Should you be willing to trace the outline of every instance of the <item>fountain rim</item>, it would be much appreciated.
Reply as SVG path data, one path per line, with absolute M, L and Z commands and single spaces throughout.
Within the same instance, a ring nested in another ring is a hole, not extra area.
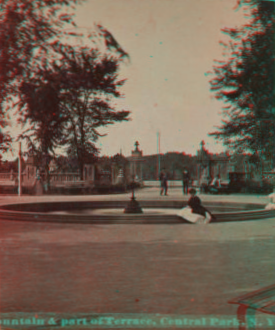
M 45 207 L 50 205 L 55 208 L 59 208 L 66 205 L 75 206 L 86 206 L 82 209 L 92 208 L 96 209 L 109 208 L 124 208 L 128 202 L 123 200 L 115 201 L 98 200 L 86 201 L 46 201 L 26 202 L 6 203 L 0 204 L 0 219 L 4 220 L 44 222 L 72 223 L 107 224 L 141 224 L 148 223 L 152 224 L 165 223 L 169 224 L 176 223 L 185 223 L 185 221 L 176 215 L 162 214 L 131 214 L 97 215 L 88 215 L 69 213 L 71 214 L 53 214 L 48 211 L 41 212 L 33 211 L 26 211 L 27 207 L 31 207 L 38 210 L 40 206 Z M 264 210 L 264 203 L 255 203 L 219 202 L 207 201 L 203 203 L 206 207 L 213 206 L 239 206 L 238 211 L 222 213 L 214 213 L 218 222 L 222 222 L 252 220 L 260 220 L 275 217 L 275 210 Z M 143 208 L 180 208 L 186 205 L 186 201 L 172 200 L 162 201 L 164 200 L 138 200 Z M 240 209 L 241 206 L 246 209 Z

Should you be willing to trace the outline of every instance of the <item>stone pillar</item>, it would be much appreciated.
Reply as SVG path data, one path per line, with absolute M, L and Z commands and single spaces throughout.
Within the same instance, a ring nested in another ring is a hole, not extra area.
M 112 185 L 114 185 L 116 180 L 115 166 L 113 163 L 111 166 L 111 181 Z
M 34 192 L 36 196 L 38 196 L 43 195 L 44 191 L 43 189 L 43 185 L 40 171 L 38 168 L 36 174 L 36 179 L 34 187 Z
M 95 179 L 95 166 L 92 164 L 84 164 L 83 173 L 84 182 L 85 181 L 94 181 Z
M 142 152 L 139 148 L 139 143 L 137 142 L 135 142 L 135 150 L 132 151 L 132 154 L 128 159 L 130 163 L 130 180 L 138 178 L 138 180 L 141 184 L 142 183 L 143 177 L 143 161 L 144 163 Z

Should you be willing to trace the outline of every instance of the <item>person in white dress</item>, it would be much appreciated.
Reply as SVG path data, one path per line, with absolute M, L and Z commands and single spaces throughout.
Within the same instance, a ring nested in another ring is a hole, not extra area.
M 191 196 L 188 201 L 188 206 L 184 207 L 176 214 L 180 217 L 192 223 L 202 224 L 206 224 L 210 222 L 211 221 L 213 217 L 210 212 L 201 205 L 201 201 L 199 197 L 196 196 L 196 190 L 192 188 L 189 191 L 190 196 Z
M 270 202 L 266 205 L 265 209 L 268 210 L 275 210 L 275 187 L 273 190 L 273 193 L 270 194 L 266 197 L 268 197 Z
M 210 184 L 208 188 L 209 192 L 217 194 L 221 191 L 221 181 L 219 173 L 218 175 L 215 176 L 215 177 Z

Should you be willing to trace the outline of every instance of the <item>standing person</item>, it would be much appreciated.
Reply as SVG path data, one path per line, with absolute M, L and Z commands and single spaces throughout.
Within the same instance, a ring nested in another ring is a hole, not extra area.
M 184 168 L 183 175 L 183 192 L 184 196 L 186 194 L 187 196 L 189 187 L 190 176 L 189 172 L 185 169 Z
M 160 195 L 162 195 L 164 191 L 163 184 L 163 180 L 164 174 L 162 170 L 159 175 L 160 186 L 161 190 L 160 191 Z
M 196 190 L 192 188 L 189 191 L 190 197 L 188 201 L 188 206 L 180 210 L 177 214 L 179 216 L 190 222 L 195 223 L 201 223 L 206 224 L 210 222 L 214 217 L 206 208 L 201 205 L 201 201 L 199 197 L 197 196 L 196 195 Z
M 168 195 L 168 177 L 167 172 L 164 172 L 163 183 L 164 194 L 167 195 Z
M 168 190 L 168 177 L 166 171 L 162 171 L 159 178 L 161 182 L 161 190 L 160 195 L 169 195 L 167 194 Z

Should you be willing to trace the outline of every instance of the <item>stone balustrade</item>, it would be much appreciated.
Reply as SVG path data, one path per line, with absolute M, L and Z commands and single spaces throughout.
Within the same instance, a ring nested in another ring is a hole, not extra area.
M 50 173 L 50 182 L 54 184 L 55 183 L 75 182 L 81 181 L 81 178 L 79 173 L 77 172 L 75 173 Z
M 160 181 L 158 180 L 144 180 L 143 183 L 144 186 L 149 187 L 159 187 L 160 185 Z M 168 187 L 182 187 L 182 180 L 168 180 Z
M 50 173 L 50 181 L 52 185 L 63 183 L 61 184 L 66 184 L 66 182 L 70 183 L 75 182 L 80 182 L 81 180 L 80 175 L 77 171 L 76 173 Z M 0 173 L 0 181 L 3 185 L 7 184 L 9 185 L 13 183 L 14 185 L 18 180 L 18 173 Z M 24 173 L 22 173 L 22 179 L 23 185 L 29 185 L 29 180 L 27 180 L 27 175 L 24 171 Z M 43 173 L 41 176 L 42 180 L 45 180 L 45 176 Z M 36 175 L 33 179 L 35 180 Z
M 0 173 L 0 181 L 9 181 L 13 179 L 13 177 L 17 175 L 18 174 L 12 173 L 14 174 L 8 173 Z
M 272 171 L 268 172 L 263 172 L 263 178 L 269 181 L 274 182 L 275 182 L 275 172 L 271 172 Z

